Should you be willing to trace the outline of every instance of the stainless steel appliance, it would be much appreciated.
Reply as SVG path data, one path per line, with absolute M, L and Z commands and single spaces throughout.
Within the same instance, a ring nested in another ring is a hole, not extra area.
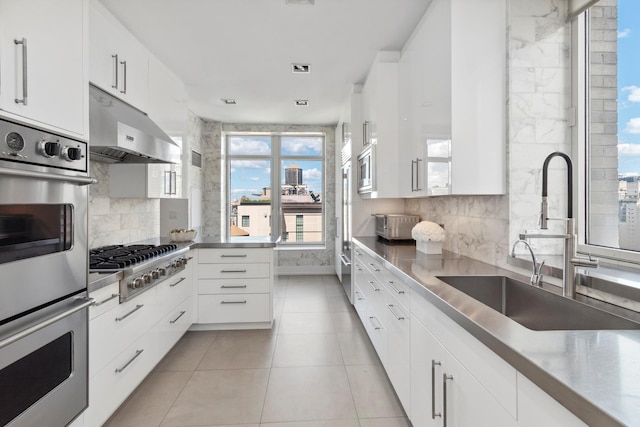
M 350 302 L 353 303 L 352 287 L 351 245 L 352 230 L 351 225 L 352 212 L 351 175 L 351 166 L 350 143 L 343 148 L 342 155 L 342 214 L 341 235 L 342 241 L 340 257 L 341 261 L 341 283 Z
M 50 425 L 66 425 L 87 407 L 88 307 L 92 302 L 87 297 L 87 225 L 88 185 L 95 181 L 88 176 L 87 143 L 8 121 L 0 120 L 0 278 L 0 385 L 0 425 L 19 426 Z
M 408 240 L 412 239 L 411 232 L 414 226 L 420 221 L 420 217 L 416 215 L 396 214 L 375 214 L 375 231 L 377 235 L 387 240 Z
M 374 190 L 375 184 L 375 171 L 373 170 L 375 163 L 375 144 L 370 144 L 365 147 L 357 158 L 358 164 L 358 193 L 361 194 L 370 193 Z
M 188 246 L 179 248 L 176 244 L 152 245 L 141 244 L 128 246 L 116 245 L 97 248 L 90 251 L 90 272 L 104 273 L 122 271 L 124 276 L 120 281 L 119 293 L 120 302 L 124 302 L 160 283 L 171 278 L 184 269 L 189 259 L 184 256 L 189 250 Z

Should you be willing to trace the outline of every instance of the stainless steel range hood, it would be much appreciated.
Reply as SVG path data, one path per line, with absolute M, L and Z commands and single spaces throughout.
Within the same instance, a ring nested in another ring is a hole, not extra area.
M 90 85 L 89 93 L 90 123 L 90 140 L 89 147 L 91 160 L 113 163 L 180 163 L 181 148 L 152 121 L 147 115 L 95 86 Z

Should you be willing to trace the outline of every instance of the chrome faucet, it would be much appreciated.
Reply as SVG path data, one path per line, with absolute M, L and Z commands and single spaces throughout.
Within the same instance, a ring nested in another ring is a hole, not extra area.
M 572 162 L 568 155 L 560 152 L 552 153 L 544 160 L 542 174 L 542 199 L 540 219 L 540 225 L 543 230 L 548 229 L 547 221 L 549 220 L 547 210 L 547 184 L 548 166 L 551 159 L 557 156 L 561 157 L 567 162 L 567 208 L 568 210 L 566 218 L 552 218 L 566 221 L 566 234 L 526 233 L 518 235 L 521 240 L 532 238 L 560 238 L 564 240 L 563 263 L 563 296 L 571 298 L 575 298 L 576 292 L 576 267 L 580 266 L 587 267 L 598 267 L 598 259 L 578 257 L 576 244 L 577 240 L 575 221 L 573 217 L 573 195 Z
M 542 283 L 543 276 L 541 270 L 545 263 L 544 259 L 538 266 L 535 255 L 531 247 L 527 241 L 523 240 L 518 240 L 514 242 L 511 251 L 511 256 L 515 258 L 515 249 L 518 244 L 521 243 L 525 245 L 529 251 L 532 258 L 533 267 L 533 271 L 530 280 L 530 284 L 534 286 L 541 287 Z

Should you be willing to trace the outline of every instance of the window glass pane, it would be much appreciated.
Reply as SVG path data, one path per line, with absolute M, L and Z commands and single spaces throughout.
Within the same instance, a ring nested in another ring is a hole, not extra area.
M 589 83 L 588 92 L 589 122 L 588 216 L 587 243 L 594 245 L 640 251 L 640 223 L 638 219 L 638 177 L 640 173 L 640 56 L 640 3 L 632 0 L 621 0 L 616 3 L 600 3 L 589 10 L 589 58 L 588 69 Z
M 228 153 L 231 155 L 265 156 L 271 155 L 272 149 L 271 136 L 253 135 L 243 135 L 241 136 L 228 136 Z
M 322 193 L 323 183 L 323 162 L 300 159 L 281 161 L 281 168 L 282 239 L 287 242 L 310 243 L 318 243 L 323 241 L 323 197 Z
M 270 181 L 271 169 L 271 162 L 267 160 L 231 160 L 229 173 L 230 187 L 230 236 L 248 235 L 256 237 L 266 237 L 271 235 L 271 185 Z M 238 224 L 238 218 L 242 220 Z
M 281 139 L 281 154 L 287 156 L 322 156 L 323 152 L 323 137 L 319 136 L 283 136 Z

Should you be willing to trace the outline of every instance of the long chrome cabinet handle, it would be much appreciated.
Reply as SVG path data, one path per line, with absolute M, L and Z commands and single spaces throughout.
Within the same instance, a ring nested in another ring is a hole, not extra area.
M 247 285 L 220 285 L 221 289 L 242 289 L 247 288 Z
M 0 168 L 0 175 L 14 176 L 24 178 L 36 179 L 48 181 L 63 181 L 73 183 L 79 185 L 87 185 L 94 184 L 98 181 L 94 178 L 89 177 L 57 175 L 39 172 L 24 170 Z
M 368 264 L 373 268 L 375 272 L 379 272 L 381 271 L 375 264 L 371 263 Z
M 374 281 L 368 281 L 368 282 L 374 291 L 380 291 L 380 288 L 377 288 L 375 285 Z
M 123 366 L 120 368 L 116 368 L 115 371 L 116 373 L 120 373 L 124 371 L 131 363 L 143 353 L 144 349 L 139 349 L 141 350 L 137 350 L 135 355 Z
M 369 319 L 370 323 L 373 325 L 375 330 L 381 330 L 382 328 L 382 326 L 378 320 L 378 319 L 373 316 L 370 316 Z M 373 319 L 375 319 L 378 324 L 379 325 L 374 324 Z
M 92 305 L 95 307 L 97 307 L 106 303 L 111 300 L 120 296 L 119 292 L 115 294 L 113 294 L 109 297 L 103 300 L 98 302 L 94 302 Z
M 366 299 L 361 296 L 362 295 L 361 293 L 356 291 L 355 293 L 357 300 L 364 300 Z
M 20 99 L 16 98 L 14 103 L 20 103 L 27 107 L 28 87 L 27 48 L 27 39 L 25 38 L 20 39 L 22 40 L 14 39 L 15 45 L 22 45 L 22 84 L 23 82 L 22 93 L 23 97 Z
M 119 90 L 122 94 L 126 94 L 127 92 L 127 61 L 125 60 L 123 61 L 121 61 L 120 64 L 123 65 L 123 90 Z
M 419 162 L 421 162 L 423 160 L 419 158 L 416 158 L 415 162 L 416 166 L 415 181 L 416 182 L 415 189 L 414 191 L 418 192 L 423 190 L 419 187 Z M 413 181 L 413 176 L 412 178 L 412 183 Z
M 111 56 L 114 61 L 114 83 L 112 86 L 113 89 L 118 89 L 118 66 L 119 62 L 118 58 L 118 54 L 115 54 Z
M 436 413 L 435 410 L 435 367 L 437 366 L 441 366 L 441 362 L 436 362 L 436 361 L 432 359 L 431 370 L 431 391 L 432 403 L 431 401 L 432 409 L 432 419 L 435 419 L 436 417 L 440 417 L 443 415 L 440 413 Z
M 170 287 L 174 287 L 177 286 L 177 285 L 187 279 L 185 278 L 187 277 L 181 277 L 178 281 L 174 283 L 169 285 Z
M 221 273 L 245 273 L 248 271 L 245 269 L 241 270 L 221 270 Z
M 30 327 L 19 332 L 1 341 L 0 342 L 0 349 L 12 344 L 36 332 L 47 327 L 88 307 L 94 303 L 94 299 L 85 299 L 83 303 L 68 310 L 66 310 Z
M 247 302 L 247 300 L 242 300 L 244 301 L 221 301 L 221 304 L 246 304 Z
M 116 317 L 115 320 L 117 322 L 121 321 L 125 319 L 131 315 L 135 312 L 139 310 L 144 307 L 144 304 L 137 304 L 135 308 L 123 316 L 120 317 Z
M 184 311 L 180 311 L 180 313 L 175 319 L 170 321 L 169 323 L 172 324 L 176 323 L 186 312 L 186 311 L 182 310 Z
M 393 291 L 394 291 L 398 294 L 405 294 L 405 292 L 406 291 L 402 290 L 397 289 L 394 285 L 393 286 L 394 282 L 389 280 L 387 282 L 389 286 L 390 287 L 391 287 Z
M 230 254 L 232 255 L 227 254 L 223 254 L 219 256 L 222 258 L 245 258 L 248 256 L 245 254 Z
M 443 427 L 447 427 L 447 380 L 453 380 L 453 376 L 443 373 L 443 417 L 442 415 L 443 421 Z
M 397 315 L 393 309 L 394 306 L 392 304 L 388 304 L 387 306 L 388 308 L 397 320 L 405 320 L 405 317 Z

